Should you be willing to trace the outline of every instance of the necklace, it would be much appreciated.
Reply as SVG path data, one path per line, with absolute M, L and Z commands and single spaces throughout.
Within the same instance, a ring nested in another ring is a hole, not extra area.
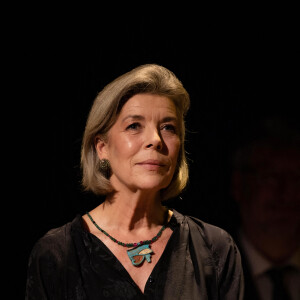
M 88 211 L 87 214 L 91 221 L 95 226 L 95 227 L 117 244 L 128 248 L 133 247 L 132 249 L 128 249 L 127 252 L 129 258 L 134 266 L 138 266 L 144 261 L 145 257 L 148 263 L 152 262 L 151 261 L 151 255 L 155 252 L 150 248 L 150 244 L 154 243 L 159 238 L 166 227 L 164 224 L 159 231 L 156 236 L 155 236 L 150 240 L 146 240 L 135 243 L 124 243 L 114 238 L 104 230 L 98 226 L 98 225 L 93 219 L 89 213 Z

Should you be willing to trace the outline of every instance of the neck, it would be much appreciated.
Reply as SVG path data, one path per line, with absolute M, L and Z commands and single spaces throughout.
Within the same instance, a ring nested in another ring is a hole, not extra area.
M 107 197 L 103 204 L 102 204 L 95 209 L 95 213 L 102 219 L 102 224 L 104 221 L 108 225 L 117 228 L 122 228 L 126 230 L 133 231 L 144 229 L 150 229 L 156 226 L 161 226 L 166 223 L 166 219 L 167 207 L 162 206 L 160 198 L 157 195 L 152 197 L 139 194 L 139 193 L 127 195 L 123 193 L 121 194 L 116 193 Z

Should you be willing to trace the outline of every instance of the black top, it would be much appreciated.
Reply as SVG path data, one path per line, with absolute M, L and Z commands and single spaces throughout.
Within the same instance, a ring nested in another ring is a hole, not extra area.
M 81 216 L 77 215 L 74 220 L 58 228 L 51 230 L 38 240 L 33 248 L 29 259 L 26 292 L 25 300 L 64 299 L 88 300 L 101 299 L 166 299 L 175 300 L 179 299 L 188 300 L 214 299 L 229 300 L 243 299 L 244 282 L 239 250 L 232 238 L 227 232 L 220 228 L 189 216 L 185 216 L 173 209 L 173 215 L 168 225 L 173 231 L 163 253 L 149 277 L 143 294 L 124 267 L 102 241 L 84 229 Z

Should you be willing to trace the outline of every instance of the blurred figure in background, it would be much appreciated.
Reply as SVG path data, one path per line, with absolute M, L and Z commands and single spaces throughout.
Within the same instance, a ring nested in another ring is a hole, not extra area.
M 245 300 L 251 299 L 270 300 L 276 299 L 293 300 L 300 300 L 300 198 L 300 147 L 299 120 L 293 123 L 292 119 L 280 117 L 271 117 L 262 119 L 249 126 L 250 131 L 241 133 L 247 137 L 239 146 L 235 152 L 233 160 L 232 185 L 231 190 L 239 212 L 238 225 L 234 231 L 229 230 L 237 243 L 241 252 L 244 266 L 245 280 Z

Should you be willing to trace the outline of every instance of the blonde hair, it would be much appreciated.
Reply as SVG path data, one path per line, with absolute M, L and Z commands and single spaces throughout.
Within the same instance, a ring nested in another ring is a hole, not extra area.
M 91 191 L 97 195 L 105 195 L 114 191 L 109 179 L 105 178 L 99 170 L 99 159 L 94 144 L 96 135 L 100 135 L 105 139 L 111 127 L 114 125 L 123 106 L 131 97 L 137 94 L 145 93 L 165 96 L 171 100 L 175 105 L 177 113 L 181 126 L 179 136 L 180 134 L 181 148 L 179 153 L 178 162 L 173 177 L 168 187 L 161 191 L 162 200 L 166 200 L 174 197 L 180 194 L 185 187 L 187 183 L 189 175 L 184 145 L 185 137 L 185 127 L 184 118 L 190 106 L 190 100 L 189 95 L 177 77 L 169 70 L 162 66 L 155 64 L 146 64 L 137 67 L 126 73 L 120 76 L 107 85 L 99 92 L 94 101 L 88 116 L 82 142 L 81 155 L 82 185 L 85 191 Z

